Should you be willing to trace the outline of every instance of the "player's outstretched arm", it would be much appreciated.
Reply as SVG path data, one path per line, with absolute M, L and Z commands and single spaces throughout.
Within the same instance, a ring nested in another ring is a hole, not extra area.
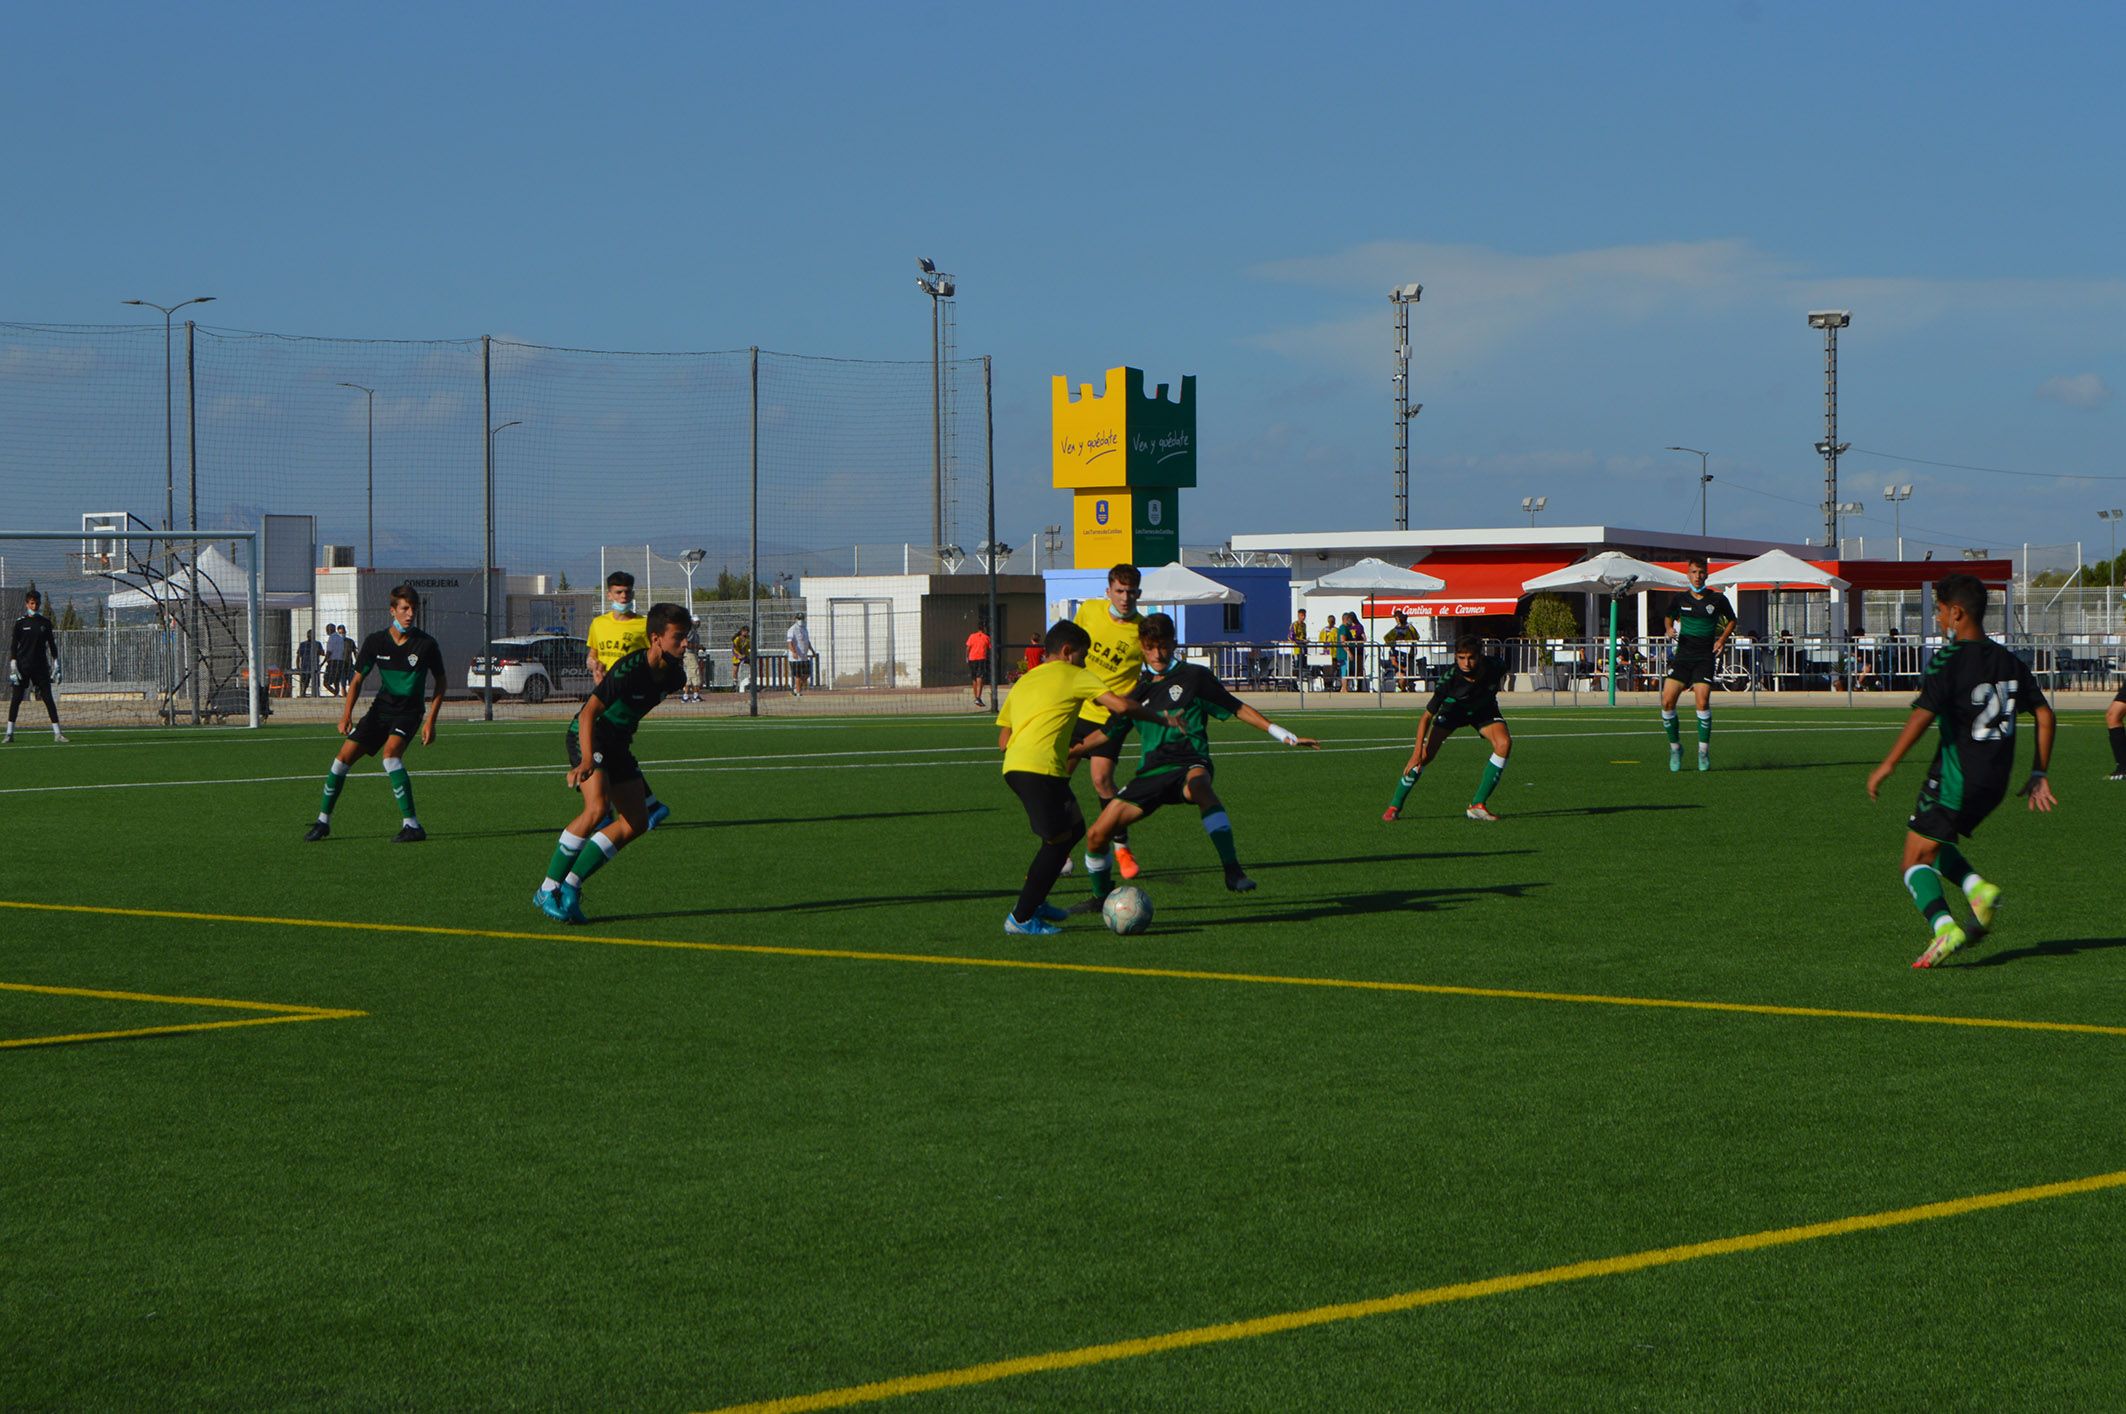
M 2028 797 L 2028 809 L 2049 812 L 2058 803 L 2047 778 L 2056 725 L 2056 716 L 2049 705 L 2041 703 L 2032 710 L 2037 729 L 2035 754 L 2030 774 L 2019 793 Z
M 1111 692 L 1102 692 L 1094 701 L 1111 713 L 1126 716 L 1136 720 L 1173 726 L 1179 726 L 1179 718 L 1172 714 L 1165 714 L 1154 711 L 1148 706 L 1133 699 L 1120 696 Z
M 1286 745 L 1318 750 L 1322 746 L 1318 740 L 1299 736 L 1269 721 L 1255 708 L 1243 703 L 1235 714 L 1236 718 L 1245 724 L 1262 731 Z
M 1008 749 L 1012 735 L 1012 728 L 1008 726 L 1000 727 L 998 743 L 998 750 L 1003 751 Z
M 1898 737 L 1883 760 L 1867 778 L 1866 789 L 1871 799 L 1878 798 L 1879 788 L 1911 748 L 1932 724 L 1936 714 L 1925 708 L 1914 708 Z

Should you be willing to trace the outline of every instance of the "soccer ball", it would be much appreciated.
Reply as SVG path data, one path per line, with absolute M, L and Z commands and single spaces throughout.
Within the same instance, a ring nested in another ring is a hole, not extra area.
M 1116 934 L 1131 935 L 1147 930 L 1154 914 L 1151 901 L 1143 889 L 1133 886 L 1123 886 L 1109 893 L 1102 906 L 1102 914 L 1107 927 Z

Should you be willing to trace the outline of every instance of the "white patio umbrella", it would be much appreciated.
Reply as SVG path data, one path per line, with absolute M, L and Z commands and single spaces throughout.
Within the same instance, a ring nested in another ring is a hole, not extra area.
M 1787 587 L 1806 587 L 1844 590 L 1850 587 L 1848 582 L 1783 550 L 1775 549 L 1737 563 L 1708 576 L 1708 586 L 1721 588 L 1743 584 L 1769 584 L 1775 590 Z
M 1691 584 L 1685 575 L 1616 551 L 1606 551 L 1582 562 L 1524 581 L 1523 591 L 1530 594 L 1549 591 L 1588 592 L 1607 595 L 1610 600 L 1609 629 L 1609 702 L 1614 705 L 1616 688 L 1617 599 L 1623 594 L 1651 589 L 1687 590 Z
M 1176 562 L 1145 572 L 1142 577 L 1140 602 L 1150 606 L 1244 603 L 1246 595 Z
M 1370 599 L 1383 595 L 1398 597 L 1415 597 L 1436 592 L 1444 588 L 1446 582 L 1437 577 L 1370 557 L 1343 569 L 1332 572 L 1316 580 L 1303 594 L 1308 597 L 1336 595 L 1363 595 Z
M 1303 592 L 1301 597 L 1318 597 L 1363 595 L 1367 602 L 1367 620 L 1375 619 L 1374 601 L 1383 594 L 1397 599 L 1418 597 L 1437 592 L 1446 586 L 1444 579 L 1368 556 L 1349 566 L 1322 576 Z M 1379 674 L 1375 673 L 1376 696 L 1381 690 Z
M 1850 587 L 1849 582 L 1783 550 L 1774 549 L 1747 560 L 1738 562 L 1708 576 L 1707 587 L 1722 588 L 1748 584 L 1768 584 L 1775 596 L 1781 589 L 1797 587 L 1844 591 Z

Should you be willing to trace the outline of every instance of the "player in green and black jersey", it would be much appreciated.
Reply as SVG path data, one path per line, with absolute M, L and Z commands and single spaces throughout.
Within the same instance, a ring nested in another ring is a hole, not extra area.
M 1710 686 L 1717 673 L 1717 661 L 1734 629 L 1737 614 L 1724 594 L 1706 591 L 1707 559 L 1695 554 L 1686 561 L 1691 590 L 1677 595 L 1669 610 L 1667 630 L 1675 641 L 1662 689 L 1661 714 L 1669 745 L 1669 770 L 1680 771 L 1681 762 L 1677 706 L 1685 686 L 1693 690 L 1697 714 L 1698 770 L 1709 770 L 1711 725 Z
M 1467 819 L 1495 823 L 1498 818 L 1486 804 L 1505 768 L 1512 749 L 1511 735 L 1497 701 L 1509 667 L 1503 658 L 1483 654 L 1481 638 L 1466 634 L 1456 642 L 1455 670 L 1441 682 L 1422 713 L 1413 751 L 1382 820 L 1397 821 L 1406 799 L 1448 736 L 1465 725 L 1474 729 L 1492 747 L 1476 792 L 1465 811 Z
M 627 653 L 612 664 L 566 732 L 567 784 L 583 793 L 582 809 L 562 833 L 534 902 L 544 914 L 561 922 L 586 923 L 580 907 L 580 888 L 585 880 L 635 838 L 649 832 L 648 805 L 644 776 L 631 748 L 638 726 L 650 711 L 686 685 L 682 654 L 694 621 L 688 609 L 672 602 L 652 605 L 646 619 L 647 646 Z
M 392 588 L 390 627 L 369 634 L 360 647 L 351 688 L 344 695 L 339 729 L 345 739 L 329 769 L 319 813 L 304 840 L 321 841 L 330 833 L 330 819 L 351 765 L 365 755 L 378 754 L 402 814 L 402 827 L 393 842 L 421 842 L 427 835 L 418 820 L 403 754 L 417 732 L 423 745 L 432 744 L 447 682 L 442 652 L 435 638 L 413 625 L 420 604 L 416 589 L 404 584 Z M 379 693 L 358 725 L 352 723 L 353 708 L 363 683 L 372 672 L 379 674 Z M 433 698 L 425 694 L 431 677 L 434 685 Z
M 1134 778 L 1106 804 L 1087 832 L 1085 858 L 1095 898 L 1104 898 L 1112 887 L 1110 843 L 1135 821 L 1167 805 L 1186 802 L 1199 808 L 1203 826 L 1223 864 L 1227 888 L 1242 893 L 1257 887 L 1240 866 L 1229 817 L 1213 788 L 1209 722 L 1234 717 L 1287 745 L 1319 749 L 1318 740 L 1300 737 L 1274 724 L 1232 694 L 1209 668 L 1175 661 L 1176 629 L 1171 616 L 1156 613 L 1143 618 L 1137 630 L 1146 669 L 1132 697 L 1150 710 L 1163 714 L 1163 721 L 1135 723 L 1141 742 L 1142 759 Z M 1098 730 L 1072 747 L 1072 756 L 1088 755 L 1105 742 Z
M 1938 718 L 1941 741 L 1908 825 L 1903 860 L 1905 886 L 1932 929 L 1932 941 L 1913 966 L 1929 969 L 1991 926 L 2002 890 L 1979 875 L 1957 847 L 2005 797 L 2012 773 L 2017 713 L 2031 712 L 2038 730 L 2030 775 L 2021 789 L 2033 811 L 2050 811 L 2057 802 L 2047 778 L 2056 720 L 2027 664 L 1983 633 L 1988 591 L 1977 578 L 1957 573 L 1936 584 L 1936 621 L 1946 643 L 1932 658 L 1906 724 L 1884 760 L 1867 778 L 1871 800 L 1900 760 Z M 1959 885 L 1971 910 L 1974 923 L 1968 932 L 1957 924 L 1944 898 L 1943 879 Z

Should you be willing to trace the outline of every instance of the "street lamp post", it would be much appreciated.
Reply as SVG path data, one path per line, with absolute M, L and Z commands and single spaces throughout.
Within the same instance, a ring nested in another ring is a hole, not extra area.
M 167 306 L 139 299 L 124 300 L 125 305 L 157 309 L 165 315 L 166 471 L 164 570 L 165 595 L 174 581 L 174 543 L 170 536 L 174 531 L 174 412 L 172 334 L 172 321 L 175 310 L 195 304 L 211 302 L 217 297 L 201 296 Z M 165 704 L 166 720 L 174 720 L 174 705 L 170 696 L 176 688 L 172 676 L 166 684 Z M 193 541 L 193 585 L 195 596 L 198 583 L 198 541 Z M 187 649 L 196 668 L 196 647 L 188 633 Z M 192 494 L 193 522 L 191 529 L 196 532 L 196 484 Z
M 917 283 L 930 298 L 932 317 L 933 407 L 933 495 L 932 544 L 934 551 L 943 545 L 942 396 L 940 346 L 940 300 L 954 298 L 956 287 L 953 275 L 938 270 L 933 261 L 927 258 L 917 258 L 920 274 Z
M 686 577 L 687 589 L 687 608 L 690 615 L 693 613 L 694 599 L 693 585 L 695 572 L 706 557 L 706 549 L 696 548 L 684 552 L 680 558 L 680 564 Z
M 374 571 L 374 389 L 353 382 L 340 382 L 338 386 L 365 392 L 367 396 L 367 538 L 365 562 L 367 570 Z
M 1536 515 L 1544 510 L 1547 504 L 1547 497 L 1527 497 L 1522 500 L 1521 509 L 1528 514 L 1530 527 L 1534 527 Z
M 1702 450 L 1679 446 L 1669 446 L 1665 450 L 1699 455 L 1701 462 L 1699 481 L 1701 508 L 1701 538 L 1706 537 L 1708 520 L 1707 511 L 1707 503 L 1709 495 L 1709 484 L 1713 479 L 1707 469 L 1708 453 Z
M 1911 498 L 1914 487 L 1909 483 L 1888 485 L 1884 489 L 1884 499 L 1893 506 L 1893 532 L 1895 539 L 1897 560 L 1902 561 L 1904 553 L 1901 532 L 1901 504 Z M 1904 592 L 1901 587 L 1898 591 L 1897 626 L 1902 631 L 1903 623 Z
M 2126 510 L 2113 508 L 2098 510 L 2098 517 L 2107 523 L 2110 530 L 2111 556 L 2107 578 L 2106 623 L 2106 634 L 2112 631 L 2113 617 L 2113 605 L 2117 598 L 2117 530 L 2120 519 L 2126 517 Z

